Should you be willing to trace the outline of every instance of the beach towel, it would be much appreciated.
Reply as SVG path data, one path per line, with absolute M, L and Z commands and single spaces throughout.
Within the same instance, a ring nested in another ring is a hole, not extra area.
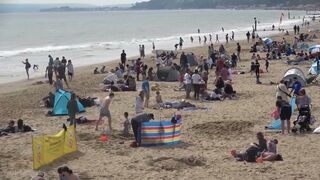
M 176 124 L 174 124 L 170 121 L 158 121 L 146 122 L 142 123 L 141 134 L 141 145 L 143 146 L 147 146 L 168 145 L 174 145 L 179 143 L 180 142 L 182 121 L 178 120 Z
M 265 131 L 268 132 L 277 132 L 275 133 L 281 132 L 281 120 L 279 119 L 275 120 L 273 120 L 270 125 L 265 126 Z
M 292 110 L 292 114 L 295 110 L 296 103 L 295 105 L 296 97 L 294 96 L 292 96 L 290 100 L 290 105 Z

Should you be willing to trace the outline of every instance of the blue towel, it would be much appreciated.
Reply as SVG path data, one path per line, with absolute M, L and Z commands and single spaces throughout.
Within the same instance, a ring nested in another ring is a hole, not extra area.
M 265 126 L 265 129 L 272 130 L 281 130 L 281 120 L 279 119 L 273 121 L 272 122 L 270 125 Z

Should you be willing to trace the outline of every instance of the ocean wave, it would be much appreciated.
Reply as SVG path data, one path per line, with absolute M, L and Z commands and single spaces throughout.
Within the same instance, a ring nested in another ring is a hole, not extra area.
M 9 51 L 9 50 L 4 51 L 0 51 L 0 57 L 8 57 L 20 55 L 25 54 L 31 54 L 35 53 L 48 52 L 48 53 L 56 51 L 74 50 L 77 49 L 85 49 L 89 50 L 95 48 L 104 48 L 108 50 L 117 49 L 121 48 L 120 47 L 119 43 L 115 42 L 96 42 L 92 43 L 80 44 L 73 45 L 69 45 L 51 46 L 47 46 L 39 47 L 29 48 L 14 50 Z

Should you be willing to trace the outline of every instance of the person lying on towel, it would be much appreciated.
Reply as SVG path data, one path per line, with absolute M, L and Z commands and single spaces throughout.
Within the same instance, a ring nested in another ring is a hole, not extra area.
M 141 127 L 143 122 L 149 122 L 149 121 L 154 119 L 154 114 L 150 113 L 142 113 L 135 115 L 131 120 L 132 129 L 135 137 L 135 142 L 134 142 L 129 146 L 134 147 L 139 147 L 141 143 Z

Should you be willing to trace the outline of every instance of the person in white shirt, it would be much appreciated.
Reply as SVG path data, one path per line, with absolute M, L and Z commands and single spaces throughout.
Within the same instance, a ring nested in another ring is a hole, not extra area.
M 138 114 L 143 113 L 144 107 L 144 92 L 142 91 L 140 91 L 138 96 L 136 97 L 135 108 L 135 114 Z
M 70 81 L 72 81 L 72 78 L 74 74 L 74 70 L 73 65 L 71 60 L 68 60 L 67 67 L 68 74 L 69 80 Z
M 190 99 L 190 95 L 192 88 L 192 82 L 190 72 L 190 70 L 188 69 L 185 74 L 184 77 L 183 81 L 185 85 L 186 95 L 187 100 L 189 97 Z
M 160 56 L 159 56 L 155 58 L 155 61 L 157 69 L 158 70 L 161 65 L 161 63 L 162 61 Z
M 199 98 L 200 90 L 200 86 L 202 79 L 198 72 L 198 70 L 195 70 L 194 74 L 192 76 L 192 82 L 194 90 L 194 97 L 197 101 Z

